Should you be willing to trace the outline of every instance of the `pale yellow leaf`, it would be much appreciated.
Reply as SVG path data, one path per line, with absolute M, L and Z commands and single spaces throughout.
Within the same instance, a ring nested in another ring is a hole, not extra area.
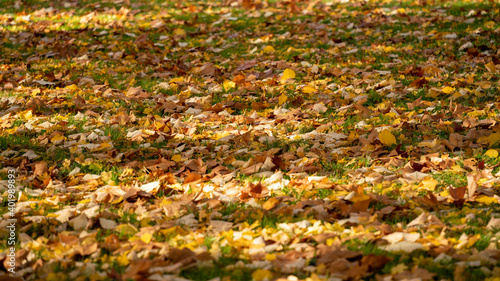
M 116 260 L 119 264 L 123 266 L 127 266 L 129 263 L 129 261 L 127 257 L 126 253 L 125 253 L 121 255 L 116 258 Z
M 19 113 L 19 118 L 20 118 L 24 120 L 29 120 L 33 118 L 32 115 L 32 110 L 25 110 L 27 111 L 23 111 Z
M 181 29 L 182 28 L 178 28 L 174 30 L 173 34 L 179 36 L 185 36 L 186 34 L 185 30 Z
M 130 224 L 119 224 L 115 229 L 115 231 L 122 235 L 131 236 L 138 232 L 137 228 Z
M 491 61 L 489 63 L 485 64 L 486 69 L 493 74 L 497 73 L 496 72 L 496 68 L 495 64 Z
M 49 140 L 53 143 L 57 144 L 63 141 L 65 137 L 63 135 L 57 134 L 55 135 Z
M 226 91 L 235 87 L 236 86 L 235 82 L 227 80 L 226 79 L 223 83 L 223 87 L 225 91 Z
M 475 199 L 476 202 L 480 202 L 488 205 L 496 203 L 499 203 L 497 199 L 495 197 L 491 197 L 483 195 L 481 195 Z
M 419 187 L 425 189 L 425 190 L 434 191 L 438 183 L 439 182 L 435 179 L 430 177 L 426 179 L 425 179 L 420 183 Z

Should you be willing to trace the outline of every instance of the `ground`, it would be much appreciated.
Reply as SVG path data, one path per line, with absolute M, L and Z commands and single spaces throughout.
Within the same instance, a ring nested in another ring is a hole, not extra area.
M 496 1 L 251 1 L 128 1 L 1 1 L 0 13 L 0 180 L 1 206 L 0 275 L 13 272 L 8 280 L 316 280 L 499 280 L 500 272 L 500 157 L 500 93 L 500 4 Z

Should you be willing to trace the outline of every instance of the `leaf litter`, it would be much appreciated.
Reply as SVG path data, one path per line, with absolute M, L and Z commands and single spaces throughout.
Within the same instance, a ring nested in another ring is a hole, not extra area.
M 397 1 L 187 1 L 167 2 L 123 1 L 39 3 L 30 6 L 19 0 L 1 7 L 0 131 L 1 193 L 7 194 L 7 170 L 15 168 L 19 190 L 15 211 L 18 222 L 16 253 L 17 275 L 3 278 L 35 280 L 438 280 L 497 280 L 500 274 L 499 227 L 499 163 L 500 137 L 498 119 L 500 5 L 494 1 Z M 7 242 L 1 242 L 0 271 L 7 272 Z M 6 237 L 8 207 L 3 200 L 2 235 Z

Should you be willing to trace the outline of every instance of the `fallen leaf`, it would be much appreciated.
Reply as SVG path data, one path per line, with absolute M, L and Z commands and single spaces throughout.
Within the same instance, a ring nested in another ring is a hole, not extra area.
M 389 146 L 397 144 L 396 139 L 392 133 L 388 130 L 386 129 L 379 133 L 379 139 L 385 146 Z
M 288 68 L 284 70 L 283 75 L 281 79 L 282 81 L 286 81 L 286 80 L 295 78 L 295 72 L 292 70 Z

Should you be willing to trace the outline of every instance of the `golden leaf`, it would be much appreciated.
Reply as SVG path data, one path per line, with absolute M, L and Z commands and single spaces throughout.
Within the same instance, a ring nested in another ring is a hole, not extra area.
M 279 96 L 278 102 L 280 106 L 281 105 L 284 104 L 287 100 L 287 96 L 285 94 L 281 94 L 283 95 Z
M 379 133 L 379 139 L 385 146 L 389 146 L 395 144 L 396 144 L 396 139 L 394 136 L 389 130 L 386 129 Z
M 273 47 L 268 45 L 269 46 L 264 47 L 263 50 L 264 53 L 271 53 L 275 52 L 275 49 Z
M 310 86 L 306 86 L 304 87 L 300 90 L 304 93 L 308 94 L 317 92 L 317 91 L 314 87 Z
M 498 151 L 494 149 L 488 149 L 490 150 L 486 151 L 485 155 L 492 158 L 497 158 L 498 156 Z
M 256 269 L 252 274 L 252 279 L 256 281 L 262 281 L 266 279 L 271 280 L 273 279 L 273 275 L 271 271 L 264 269 Z
M 447 86 L 443 88 L 442 87 L 442 92 L 446 94 L 450 94 L 450 93 L 454 92 L 455 88 Z
M 295 78 L 295 72 L 292 70 L 287 68 L 283 73 L 283 75 L 281 79 L 282 81 L 286 81 L 286 80 Z
M 179 154 L 172 156 L 171 160 L 177 162 L 183 161 L 182 160 L 182 156 Z

